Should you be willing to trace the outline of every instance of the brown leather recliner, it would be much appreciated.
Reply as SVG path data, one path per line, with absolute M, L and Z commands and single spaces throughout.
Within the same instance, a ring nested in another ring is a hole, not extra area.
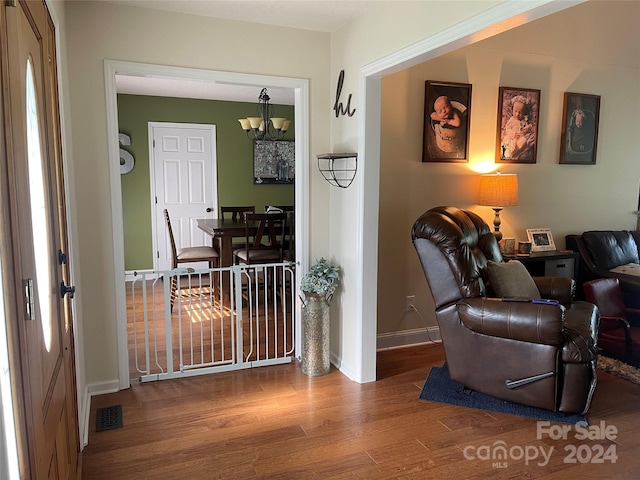
M 597 336 L 599 316 L 596 306 L 586 302 L 571 302 L 572 290 L 576 286 L 571 279 L 549 278 L 533 278 L 543 298 L 555 298 L 561 301 L 560 306 L 506 301 L 488 296 L 486 269 L 488 261 L 501 262 L 502 258 L 497 242 L 488 225 L 475 213 L 454 207 L 436 207 L 426 212 L 413 224 L 412 237 L 432 295 L 448 368 L 452 379 L 469 388 L 501 399 L 556 411 L 586 414 L 596 385 Z

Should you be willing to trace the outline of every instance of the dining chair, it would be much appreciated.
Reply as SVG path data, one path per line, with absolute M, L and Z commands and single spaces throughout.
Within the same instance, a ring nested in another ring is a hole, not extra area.
M 278 263 L 283 262 L 283 241 L 285 236 L 287 213 L 246 213 L 245 218 L 245 235 L 246 247 L 234 251 L 235 263 L 248 265 Z M 256 282 L 261 274 L 267 285 L 275 285 L 274 280 L 279 278 L 272 269 L 267 269 L 266 272 L 252 271 L 250 275 L 256 274 Z
M 640 309 L 630 308 L 625 305 L 617 278 L 600 278 L 583 283 L 583 287 L 586 301 L 594 304 L 598 307 L 600 314 L 600 324 L 598 336 L 598 345 L 604 353 L 620 359 L 628 363 L 636 365 L 640 363 L 640 325 L 638 321 L 640 317 Z
M 287 224 L 284 238 L 282 243 L 283 247 L 283 260 L 294 262 L 295 260 L 295 205 L 265 205 L 265 213 L 279 213 L 284 212 L 287 216 Z
M 255 213 L 255 206 L 220 206 L 220 218 L 225 219 L 230 219 L 233 221 L 244 221 L 244 215 L 247 213 Z M 245 248 L 246 244 L 246 240 L 239 241 L 234 239 L 232 245 L 232 252 L 242 248 Z
M 265 213 L 279 213 L 283 212 L 287 213 L 290 212 L 294 212 L 296 206 L 292 205 L 274 205 L 268 204 L 270 205 L 265 205 Z
M 210 268 L 217 268 L 219 264 L 219 253 L 211 246 L 197 246 L 178 248 L 176 246 L 173 232 L 169 214 L 167 209 L 163 209 L 169 237 L 171 252 L 171 269 L 174 270 L 182 263 L 203 262 L 208 262 Z M 171 312 L 173 308 L 174 301 L 177 296 L 177 276 L 171 276 Z
M 293 211 L 288 211 L 290 212 L 286 212 L 287 217 L 286 222 L 286 229 L 285 236 L 283 242 L 283 260 L 293 262 L 295 262 L 295 215 Z
M 244 221 L 244 213 L 255 213 L 255 206 L 220 206 L 220 217 L 224 219 L 229 218 L 235 221 Z
M 287 215 L 284 213 L 245 213 L 245 247 L 234 251 L 234 257 L 240 263 L 248 264 L 271 263 L 281 262 L 283 259 L 283 242 L 285 235 L 287 220 Z

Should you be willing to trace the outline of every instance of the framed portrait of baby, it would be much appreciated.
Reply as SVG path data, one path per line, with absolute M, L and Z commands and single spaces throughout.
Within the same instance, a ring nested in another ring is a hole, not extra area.
M 559 164 L 568 164 L 595 165 L 596 161 L 596 151 L 598 134 L 600 103 L 600 96 L 565 92 L 564 96 L 563 117 Z
M 423 162 L 468 162 L 468 145 L 472 86 L 470 84 L 432 81 L 425 81 L 425 96 L 423 142 Z
M 496 163 L 536 163 L 540 98 L 540 90 L 508 87 L 499 87 L 496 152 Z

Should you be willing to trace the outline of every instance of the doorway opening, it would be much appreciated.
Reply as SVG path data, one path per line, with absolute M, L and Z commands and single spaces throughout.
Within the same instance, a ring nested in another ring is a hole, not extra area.
M 367 160 L 362 162 L 360 191 L 357 204 L 358 246 L 358 282 L 357 289 L 358 323 L 354 337 L 359 341 L 357 369 L 359 382 L 376 381 L 376 368 L 378 280 L 378 249 L 380 198 L 379 186 L 381 129 L 382 79 L 386 76 L 425 62 L 508 30 L 573 6 L 581 1 L 571 2 L 540 1 L 534 5 L 523 2 L 506 2 L 484 13 L 471 17 L 436 34 L 425 38 L 399 51 L 390 54 L 360 68 L 361 99 L 358 112 L 360 116 L 358 158 Z
M 117 338 L 119 365 L 119 388 L 124 389 L 130 386 L 128 366 L 125 283 L 123 218 L 118 136 L 118 117 L 116 76 L 121 75 L 148 78 L 162 78 L 208 82 L 215 82 L 226 85 L 240 85 L 291 89 L 294 94 L 294 106 L 296 114 L 295 131 L 295 234 L 296 248 L 296 263 L 299 269 L 300 275 L 296 275 L 296 283 L 301 278 L 308 263 L 309 201 L 309 89 L 308 80 L 291 78 L 244 74 L 114 61 L 106 60 L 105 65 L 105 89 L 107 108 L 107 129 L 110 141 L 109 147 L 114 255 L 114 263 L 117 318 Z M 301 304 L 296 301 L 296 318 L 300 318 Z M 300 344 L 300 329 L 296 328 L 296 345 Z

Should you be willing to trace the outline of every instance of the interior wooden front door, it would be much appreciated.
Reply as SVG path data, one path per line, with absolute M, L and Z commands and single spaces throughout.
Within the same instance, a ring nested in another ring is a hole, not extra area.
M 3 53 L 8 52 L 2 63 L 2 83 L 6 96 L 3 100 L 7 182 L 6 209 L 3 213 L 3 228 L 10 226 L 10 233 L 3 232 L 2 238 L 7 240 L 13 261 L 12 279 L 3 271 L 3 284 L 12 281 L 14 317 L 7 320 L 14 325 L 18 347 L 10 358 L 14 371 L 20 373 L 21 391 L 15 393 L 22 408 L 18 410 L 17 429 L 23 431 L 18 444 L 21 463 L 21 478 L 48 479 L 76 479 L 79 450 L 72 326 L 69 295 L 62 296 L 61 291 L 68 283 L 67 240 L 57 95 L 55 44 L 55 31 L 45 4 L 41 1 L 21 2 L 3 4 L 2 33 Z

